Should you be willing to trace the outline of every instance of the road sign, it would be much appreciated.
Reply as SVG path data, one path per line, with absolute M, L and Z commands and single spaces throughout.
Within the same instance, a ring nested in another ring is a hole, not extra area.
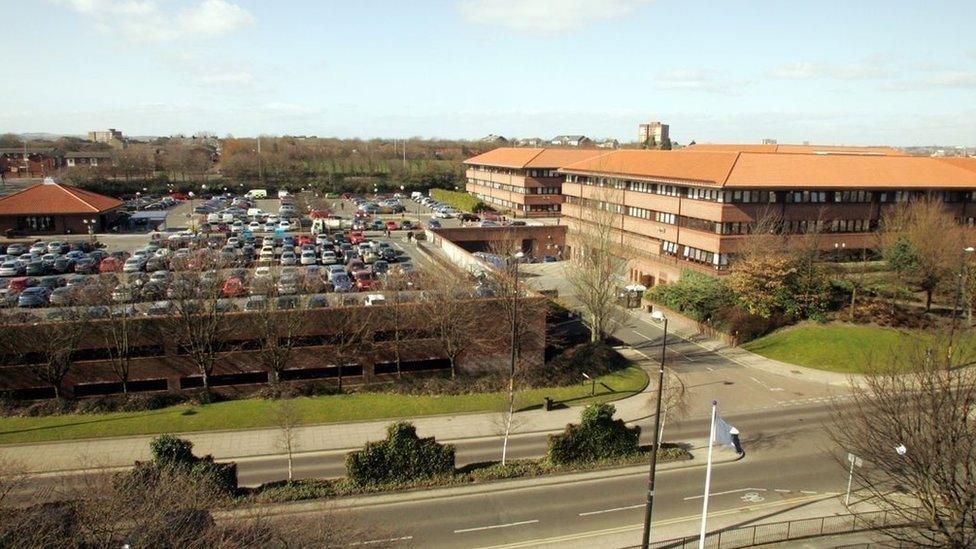
M 847 453 L 847 460 L 850 464 L 849 479 L 847 485 L 847 489 L 845 499 L 845 506 L 849 506 L 851 491 L 854 467 L 860 467 L 864 464 L 861 458 L 852 453 Z
M 863 459 L 851 453 L 847 453 L 847 461 L 854 466 L 858 467 L 862 467 L 863 463 Z

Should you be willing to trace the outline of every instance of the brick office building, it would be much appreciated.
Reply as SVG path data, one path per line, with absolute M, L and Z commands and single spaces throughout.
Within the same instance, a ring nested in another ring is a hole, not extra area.
M 510 212 L 516 217 L 550 217 L 559 215 L 563 201 L 562 186 L 565 176 L 557 171 L 562 166 L 605 154 L 605 150 L 587 149 L 583 150 L 532 148 L 498 148 L 465 161 L 467 181 L 466 190 L 494 208 Z
M 122 210 L 123 202 L 117 199 L 55 182 L 51 179 L 46 179 L 43 183 L 31 186 L 16 193 L 0 198 L 0 234 L 5 234 L 10 231 L 22 234 L 86 234 L 92 225 L 94 232 L 101 232 L 111 225 Z
M 707 145 L 689 147 L 678 151 L 622 150 L 563 166 L 558 171 L 566 177 L 561 189 L 566 198 L 561 211 L 571 232 L 567 243 L 571 254 L 573 230 L 586 230 L 588 208 L 598 206 L 618 214 L 613 231 L 622 255 L 629 259 L 629 279 L 647 286 L 676 280 L 685 267 L 717 275 L 725 271 L 739 246 L 763 215 L 775 215 L 785 234 L 821 233 L 820 246 L 838 256 L 859 257 L 863 251 L 876 247 L 878 227 L 887 207 L 924 195 L 945 202 L 946 209 L 962 223 L 973 224 L 976 219 L 976 159 L 908 156 L 886 147 L 830 147 L 791 145 Z

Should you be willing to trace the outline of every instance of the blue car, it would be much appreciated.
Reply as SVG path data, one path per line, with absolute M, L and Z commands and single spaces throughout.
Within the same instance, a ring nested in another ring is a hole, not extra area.
M 32 308 L 43 307 L 47 305 L 50 291 L 47 287 L 28 287 L 19 295 L 17 305 L 22 308 Z
M 427 221 L 427 227 L 430 229 L 437 229 L 441 228 L 441 224 L 438 220 L 434 219 L 431 219 Z

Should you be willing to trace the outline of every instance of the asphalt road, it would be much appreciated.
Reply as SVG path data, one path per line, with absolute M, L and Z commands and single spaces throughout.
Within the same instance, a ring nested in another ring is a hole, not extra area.
M 418 547 L 481 547 L 524 542 L 533 547 L 557 536 L 563 540 L 605 529 L 639 529 L 646 486 L 646 472 L 579 482 L 388 504 L 382 503 L 336 511 L 341 516 L 347 516 L 376 537 L 369 539 L 396 539 L 395 545 Z M 728 421 L 751 435 L 743 441 L 748 455 L 743 460 L 714 466 L 709 513 L 734 513 L 744 508 L 770 507 L 770 513 L 844 491 L 846 474 L 833 458 L 842 456 L 828 442 L 824 425 L 830 416 L 822 406 L 790 408 L 777 415 L 764 412 L 727 416 Z M 654 518 L 656 524 L 690 522 L 700 513 L 704 468 L 695 467 L 659 473 Z M 499 441 L 479 441 L 459 444 L 459 462 L 498 458 Z M 668 438 L 674 440 L 707 437 L 708 423 L 704 419 L 685 421 L 671 430 Z M 544 452 L 543 437 L 518 437 L 516 454 L 522 457 Z M 255 471 L 249 463 L 243 469 Z

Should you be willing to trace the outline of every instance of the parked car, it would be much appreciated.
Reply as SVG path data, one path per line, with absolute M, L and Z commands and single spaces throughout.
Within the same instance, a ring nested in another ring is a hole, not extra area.
M 331 280 L 335 292 L 348 292 L 352 290 L 354 286 L 352 281 L 344 271 L 339 273 L 333 273 Z
M 295 266 L 298 262 L 298 258 L 293 251 L 283 251 L 280 257 L 280 264 L 283 266 Z
M 439 229 L 442 227 L 440 222 L 438 220 L 434 219 L 429 219 L 427 222 L 427 228 L 430 229 Z
M 314 250 L 306 250 L 301 253 L 300 261 L 301 265 L 313 265 L 317 264 L 317 258 L 316 254 Z
M 174 308 L 172 302 L 167 300 L 160 300 L 153 303 L 148 307 L 146 314 L 150 316 L 162 316 L 171 314 Z
M 48 304 L 48 297 L 50 293 L 50 289 L 39 286 L 25 288 L 18 296 L 17 306 L 23 308 L 34 308 L 43 307 Z
M 267 303 L 267 299 L 265 295 L 252 295 L 247 298 L 244 304 L 244 311 L 259 311 L 265 309 Z
M 25 268 L 23 264 L 17 261 L 4 261 L 0 266 L 0 276 L 8 277 L 19 276 L 23 275 L 25 271 Z
M 324 294 L 316 294 L 309 296 L 307 303 L 307 308 L 325 308 L 329 306 L 328 296 Z
M 103 273 L 118 272 L 122 270 L 122 261 L 115 257 L 110 256 L 103 259 L 99 265 L 99 272 Z
M 228 298 L 242 296 L 245 292 L 245 288 L 242 280 L 236 277 L 230 277 L 224 284 L 221 291 L 222 295 Z
M 63 306 L 73 304 L 77 291 L 77 287 L 70 287 L 66 286 L 53 289 L 49 296 L 49 303 L 52 305 Z

